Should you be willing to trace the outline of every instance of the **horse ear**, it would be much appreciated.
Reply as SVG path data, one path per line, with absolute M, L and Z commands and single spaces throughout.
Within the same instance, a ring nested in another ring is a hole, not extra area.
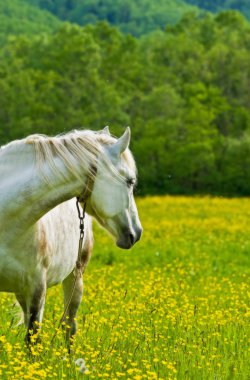
M 101 134 L 105 134 L 110 136 L 109 126 L 105 126 L 100 132 Z
M 120 154 L 124 152 L 129 146 L 130 143 L 131 133 L 130 127 L 127 127 L 124 133 L 118 140 L 116 144 L 119 143 L 120 147 Z
M 118 157 L 128 148 L 130 141 L 131 134 L 130 127 L 127 127 L 123 135 L 110 147 L 111 153 L 113 156 L 117 156 Z

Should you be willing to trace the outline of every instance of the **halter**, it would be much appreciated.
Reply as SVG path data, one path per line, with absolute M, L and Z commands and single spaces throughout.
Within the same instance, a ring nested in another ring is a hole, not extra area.
M 59 322 L 58 329 L 64 320 L 68 310 L 70 303 L 72 299 L 78 277 L 82 276 L 82 263 L 81 265 L 82 254 L 81 256 L 84 236 L 84 222 L 86 207 L 86 203 L 88 199 L 91 195 L 93 190 L 94 184 L 95 179 L 97 171 L 97 167 L 93 165 L 90 166 L 90 172 L 93 174 L 88 176 L 86 185 L 82 194 L 76 198 L 76 204 L 78 216 L 80 222 L 79 226 L 80 232 L 78 249 L 78 253 L 77 260 L 75 266 L 74 273 L 75 277 L 70 296 L 68 300 L 67 305 L 65 306 L 63 314 Z M 52 338 L 50 343 L 52 344 L 57 334 L 58 328 L 54 334 Z M 82 213 L 79 203 L 83 204 Z
M 91 175 L 89 175 L 87 179 L 87 182 L 83 191 L 81 195 L 77 197 L 77 202 L 80 203 L 86 204 L 87 199 L 89 198 L 93 190 L 94 184 L 95 179 L 97 171 L 97 167 L 95 165 L 91 164 L 89 172 L 93 174 Z M 78 209 L 78 214 L 79 214 L 79 210 Z M 78 208 L 78 206 L 76 207 Z
M 97 170 L 97 167 L 92 164 L 90 167 L 90 173 L 92 173 L 93 174 L 88 176 L 86 185 L 82 194 L 76 198 L 76 204 L 78 215 L 79 220 L 80 222 L 79 226 L 80 232 L 79 242 L 78 253 L 76 264 L 75 272 L 79 269 L 81 273 L 81 255 L 82 247 L 84 236 L 84 221 L 86 208 L 86 204 L 87 200 L 91 195 L 93 190 L 95 178 Z M 82 211 L 82 215 L 79 203 L 83 204 Z

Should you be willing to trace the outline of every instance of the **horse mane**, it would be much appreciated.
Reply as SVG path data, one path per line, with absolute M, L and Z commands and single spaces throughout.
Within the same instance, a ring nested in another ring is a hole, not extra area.
M 113 172 L 113 173 L 117 179 L 122 180 L 123 179 L 115 168 L 105 151 L 105 147 L 114 143 L 117 139 L 107 134 L 88 130 L 76 130 L 53 137 L 37 134 L 31 135 L 23 140 L 26 144 L 31 144 L 35 150 L 35 155 L 36 165 L 38 169 L 42 174 L 45 180 L 49 183 L 49 179 L 44 172 L 43 168 L 45 161 L 54 174 L 58 175 L 59 174 L 63 175 L 63 172 L 58 165 L 58 159 L 66 166 L 73 175 L 81 179 L 83 171 L 90 176 L 94 176 L 93 167 L 97 165 L 97 159 L 99 164 Z M 136 166 L 131 152 L 127 149 L 122 155 L 122 158 L 131 169 L 136 173 Z

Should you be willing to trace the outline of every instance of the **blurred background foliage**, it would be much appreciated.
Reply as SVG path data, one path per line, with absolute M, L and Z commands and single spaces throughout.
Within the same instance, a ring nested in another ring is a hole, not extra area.
M 204 193 L 234 195 L 250 195 L 250 26 L 246 17 L 250 16 L 250 5 L 247 1 L 219 0 L 215 1 L 201 0 L 178 1 L 126 0 L 98 0 L 0 0 L 0 145 L 33 133 L 57 134 L 76 128 L 100 129 L 109 124 L 113 134 L 120 135 L 126 125 L 130 125 L 133 133 L 132 147 L 139 169 L 139 194 L 185 194 Z

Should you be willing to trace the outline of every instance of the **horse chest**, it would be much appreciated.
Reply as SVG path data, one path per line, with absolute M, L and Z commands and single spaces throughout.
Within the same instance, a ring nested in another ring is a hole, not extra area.
M 73 242 L 68 241 L 67 244 L 63 244 L 63 242 L 61 239 L 60 244 L 55 244 L 51 251 L 49 251 L 47 255 L 48 259 L 47 278 L 47 288 L 57 284 L 61 282 L 71 273 L 74 268 L 77 258 L 77 248 Z

